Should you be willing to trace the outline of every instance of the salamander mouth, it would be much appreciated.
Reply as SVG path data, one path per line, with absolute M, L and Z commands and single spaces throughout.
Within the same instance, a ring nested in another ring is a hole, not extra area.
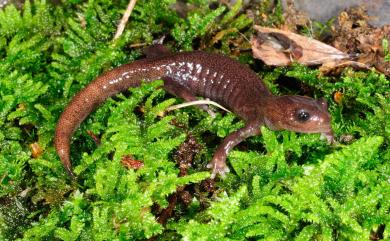
M 327 126 L 323 125 L 325 126 L 320 126 L 316 128 L 300 129 L 295 130 L 296 132 L 305 133 L 328 133 L 332 132 L 332 127 L 331 129 L 330 125 L 325 125 Z
M 333 131 L 330 126 L 325 126 L 325 127 L 314 130 L 296 131 L 298 132 L 305 133 L 309 134 L 309 133 L 313 134 L 316 133 L 320 133 L 322 139 L 326 139 L 329 144 L 331 144 L 335 142 L 335 137 L 333 133 Z
M 296 132 L 307 133 L 331 133 L 332 131 L 331 123 L 331 119 L 329 115 L 325 115 L 321 117 L 312 117 L 314 118 L 303 126 L 297 125 L 297 123 L 292 123 L 292 125 L 296 128 L 297 128 Z
M 297 121 L 293 121 L 286 123 L 284 123 L 284 128 L 288 130 L 290 130 L 301 133 L 327 133 L 332 132 L 332 129 L 330 123 L 330 119 L 326 118 L 317 118 L 317 119 L 310 121 L 307 123 L 301 123 Z

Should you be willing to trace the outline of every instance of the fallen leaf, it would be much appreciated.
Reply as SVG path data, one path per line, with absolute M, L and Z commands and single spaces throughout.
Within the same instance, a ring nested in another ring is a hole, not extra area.
M 121 164 L 126 167 L 130 169 L 136 169 L 136 170 L 141 168 L 144 167 L 144 163 L 142 161 L 136 160 L 135 160 L 133 156 L 129 155 L 126 155 L 121 158 Z
M 386 62 L 384 59 L 385 51 L 382 46 L 383 39 L 390 41 L 390 25 L 384 25 L 383 27 L 377 28 L 372 26 L 367 22 L 370 18 L 363 7 L 355 7 L 342 12 L 339 14 L 337 24 L 333 29 L 333 33 L 332 45 L 341 50 L 356 55 L 355 61 L 362 63 L 368 66 L 374 66 L 379 71 L 389 76 L 390 74 L 390 62 Z
M 284 11 L 283 15 L 284 21 L 283 25 L 280 26 L 280 29 L 288 31 L 296 32 L 299 27 L 304 27 L 309 25 L 311 21 L 307 13 L 304 12 L 296 9 L 294 2 L 294 0 L 288 0 L 286 1 L 285 2 L 286 6 L 284 7 Z
M 350 56 L 335 48 L 321 42 L 317 40 L 290 32 L 277 29 L 258 26 L 254 26 L 254 29 L 258 32 L 256 36 L 253 36 L 251 41 L 254 57 L 263 60 L 267 65 L 280 66 L 285 66 L 290 64 L 293 62 L 297 62 L 304 65 L 319 65 L 328 62 L 337 61 L 350 58 L 348 57 Z
M 31 154 L 33 158 L 37 158 L 41 156 L 43 152 L 43 150 L 39 144 L 40 143 L 35 142 L 31 144 L 30 143 L 31 153 Z
M 332 74 L 337 75 L 341 73 L 346 67 L 351 67 L 355 69 L 362 70 L 370 70 L 370 67 L 367 65 L 363 63 L 358 62 L 349 60 L 340 60 L 342 61 L 338 61 L 328 62 L 324 63 L 319 69 L 322 75 L 327 75 Z
M 341 104 L 344 96 L 342 92 L 337 91 L 337 92 L 334 93 L 333 97 L 335 102 L 339 104 Z
M 96 145 L 100 145 L 101 143 L 101 141 L 99 137 L 90 130 L 87 130 L 87 134 L 92 138 Z

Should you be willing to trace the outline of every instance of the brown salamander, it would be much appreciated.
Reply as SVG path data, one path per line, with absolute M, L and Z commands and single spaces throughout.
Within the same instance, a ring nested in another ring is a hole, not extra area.
M 126 90 L 131 87 L 139 86 L 142 81 L 152 81 L 158 79 L 164 79 L 164 89 L 173 94 L 187 101 L 193 101 L 199 96 L 212 100 L 231 110 L 247 123 L 244 127 L 228 135 L 218 147 L 208 167 L 212 169 L 212 178 L 217 174 L 224 175 L 229 170 L 226 164 L 227 155 L 231 149 L 248 137 L 260 134 L 260 126 L 265 125 L 274 130 L 280 130 L 284 129 L 306 133 L 323 133 L 329 141 L 333 142 L 333 136 L 330 124 L 331 118 L 328 112 L 326 100 L 317 100 L 303 96 L 273 96 L 254 71 L 234 60 L 222 55 L 203 52 L 199 51 L 168 54 L 161 44 L 148 49 L 146 53 L 148 58 L 139 60 L 126 64 L 102 74 L 74 96 L 59 118 L 55 133 L 55 148 L 67 172 L 73 176 L 70 157 L 70 142 L 73 132 L 92 111 L 109 97 Z

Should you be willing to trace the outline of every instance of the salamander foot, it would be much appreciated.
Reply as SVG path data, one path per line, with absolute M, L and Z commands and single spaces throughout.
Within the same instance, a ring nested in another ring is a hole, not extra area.
M 229 173 L 230 171 L 231 170 L 227 167 L 226 162 L 225 160 L 215 159 L 214 159 L 207 165 L 207 169 L 208 168 L 212 169 L 211 179 L 214 179 L 218 173 L 221 177 L 224 177 L 226 173 Z

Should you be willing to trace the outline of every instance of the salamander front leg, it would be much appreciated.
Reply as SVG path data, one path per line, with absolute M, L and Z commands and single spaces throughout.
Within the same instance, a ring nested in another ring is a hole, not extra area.
M 206 166 L 212 170 L 211 178 L 215 178 L 216 175 L 219 174 L 223 176 L 230 171 L 226 164 L 226 159 L 229 152 L 237 145 L 246 139 L 246 138 L 260 134 L 260 124 L 262 123 L 257 122 L 247 123 L 246 126 L 228 135 L 218 147 L 215 153 L 211 162 Z

